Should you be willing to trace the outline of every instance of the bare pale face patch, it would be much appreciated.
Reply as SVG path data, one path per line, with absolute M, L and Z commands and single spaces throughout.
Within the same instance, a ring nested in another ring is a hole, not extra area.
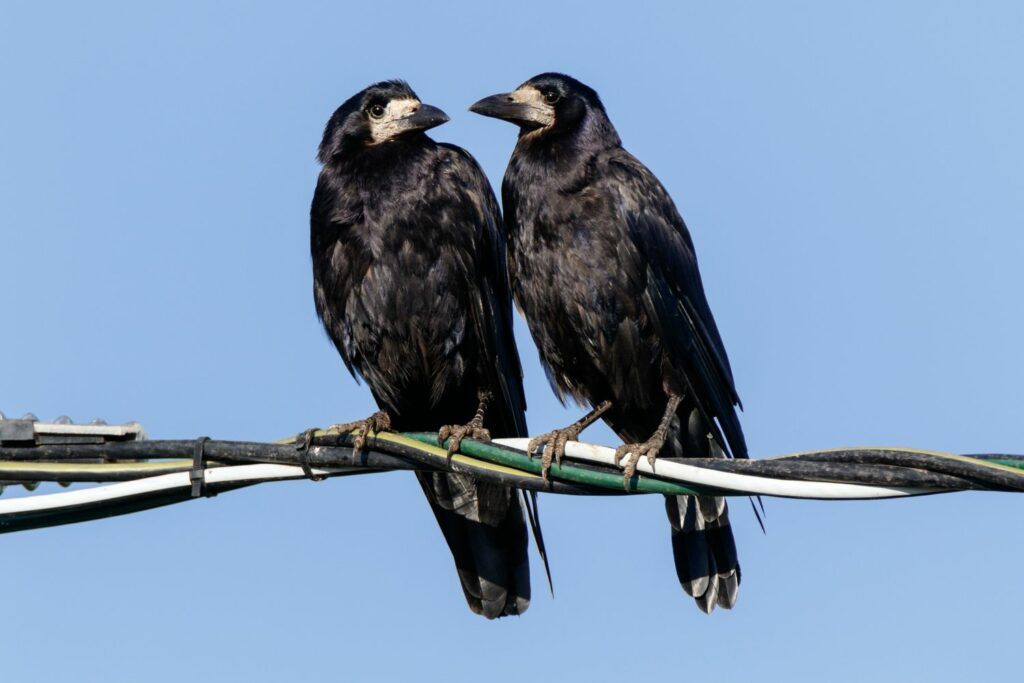
M 555 121 L 555 110 L 553 106 L 545 101 L 543 93 L 534 86 L 522 86 L 510 94 L 511 99 L 514 103 L 525 106 L 524 115 L 530 121 L 544 128 L 551 126 Z
M 406 119 L 420 109 L 421 102 L 413 98 L 391 99 L 384 108 L 383 114 L 375 118 L 372 113 L 368 116 L 372 141 L 376 143 L 384 142 L 409 129 Z

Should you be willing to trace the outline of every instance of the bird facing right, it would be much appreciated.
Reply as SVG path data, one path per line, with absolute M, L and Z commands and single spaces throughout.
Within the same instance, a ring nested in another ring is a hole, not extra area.
M 385 430 L 454 432 L 453 442 L 465 436 L 488 438 L 484 420 L 497 437 L 526 435 L 525 401 L 519 360 L 512 332 L 511 300 L 505 271 L 504 242 L 497 202 L 484 174 L 468 151 L 432 140 L 425 132 L 449 120 L 441 110 L 423 103 L 406 82 L 386 81 L 369 86 L 340 105 L 325 128 L 319 156 L 323 164 L 311 207 L 310 227 L 314 298 L 318 315 L 352 375 L 365 379 L 381 411 L 367 419 L 339 427 L 342 431 L 359 430 L 353 445 L 357 448 L 368 432 Z M 525 612 L 530 598 L 527 525 L 516 490 L 455 472 L 423 471 L 416 474 L 450 548 L 470 610 L 491 619 Z
M 561 400 L 570 397 L 595 409 L 577 423 L 534 440 L 530 447 L 544 443 L 544 468 L 562 457 L 566 440 L 575 440 L 584 428 L 601 416 L 625 442 L 615 456 L 626 457 L 626 479 L 632 476 L 639 458 L 646 455 L 651 463 L 659 452 L 668 457 L 748 457 L 735 407 L 740 405 L 729 362 L 704 292 L 691 237 L 671 198 L 655 175 L 625 149 L 595 90 L 570 77 L 548 72 L 532 78 L 512 92 L 486 98 L 472 105 L 471 111 L 515 123 L 520 132 L 502 184 L 503 209 L 508 236 L 509 271 L 515 300 L 526 318 L 552 385 Z M 734 606 L 741 575 L 724 497 L 666 496 L 666 506 L 672 529 L 673 553 L 679 582 L 705 612 Z

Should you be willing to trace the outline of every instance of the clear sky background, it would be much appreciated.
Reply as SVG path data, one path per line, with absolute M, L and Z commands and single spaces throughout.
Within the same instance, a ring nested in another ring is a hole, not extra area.
M 662 179 L 688 222 L 744 404 L 743 425 L 754 457 L 843 445 L 901 445 L 961 452 L 1024 452 L 1024 361 L 1021 357 L 1024 232 L 1024 10 L 1019 3 L 645 3 L 352 3 L 110 5 L 5 2 L 0 23 L 0 411 L 142 422 L 153 438 L 272 439 L 372 412 L 370 393 L 351 380 L 314 316 L 308 246 L 308 207 L 318 170 L 314 157 L 324 123 L 338 103 L 373 81 L 400 76 L 453 118 L 433 136 L 468 147 L 497 185 L 514 143 L 514 127 L 467 113 L 468 104 L 547 70 L 562 70 L 597 88 L 626 145 Z M 889 502 L 766 501 L 768 533 L 762 536 L 745 500 L 733 503 L 733 518 L 744 574 L 737 609 L 702 615 L 676 583 L 661 498 L 541 498 L 557 593 L 552 601 L 534 560 L 534 601 L 524 617 L 487 622 L 466 609 L 445 543 L 411 474 L 388 474 L 345 480 L 275 484 L 117 519 L 0 537 L 0 657 L 5 681 L 354 680 L 761 680 L 950 680 L 1019 674 L 1020 615 L 1024 605 L 1024 498 L 1003 494 L 965 494 Z M 517 322 L 533 433 L 573 421 L 582 410 L 561 408 L 548 388 L 525 326 Z M 592 442 L 616 443 L 603 425 L 585 434 Z

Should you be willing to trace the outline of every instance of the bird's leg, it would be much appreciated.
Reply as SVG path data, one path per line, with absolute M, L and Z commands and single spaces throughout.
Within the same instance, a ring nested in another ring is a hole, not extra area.
M 546 482 L 553 459 L 560 466 L 568 440 L 577 441 L 581 432 L 592 424 L 612 406 L 611 402 L 605 400 L 584 416 L 566 428 L 558 429 L 541 435 L 530 440 L 527 449 L 531 458 L 539 446 L 544 446 L 541 462 L 542 466 L 542 478 Z
M 462 425 L 445 425 L 440 428 L 438 435 L 438 445 L 443 447 L 445 440 L 450 439 L 447 451 L 449 460 L 459 449 L 461 442 L 465 437 L 481 441 L 491 441 L 490 431 L 483 427 L 484 418 L 488 405 L 493 398 L 493 394 L 486 390 L 480 390 L 478 394 L 478 407 L 474 416 L 468 424 Z
M 328 431 L 345 432 L 355 432 L 353 444 L 353 453 L 358 456 L 365 444 L 367 436 L 370 432 L 377 433 L 391 430 L 391 417 L 384 411 L 378 411 L 365 419 L 342 424 L 331 425 Z
M 683 397 L 670 392 L 667 405 L 663 416 L 653 435 L 646 441 L 642 443 L 623 444 L 616 449 L 614 456 L 615 463 L 619 464 L 623 457 L 628 456 L 624 469 L 624 486 L 628 491 L 630 481 L 636 471 L 637 464 L 642 456 L 646 456 L 649 463 L 653 468 L 657 454 L 664 445 L 669 426 L 674 415 Z

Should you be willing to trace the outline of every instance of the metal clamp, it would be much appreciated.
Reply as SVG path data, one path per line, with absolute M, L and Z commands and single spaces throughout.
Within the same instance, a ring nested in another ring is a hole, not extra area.
M 206 490 L 204 456 L 205 443 L 209 440 L 209 437 L 201 436 L 196 439 L 193 461 L 193 465 L 190 471 L 190 479 L 192 484 L 191 493 L 191 497 L 195 498 L 209 495 Z

